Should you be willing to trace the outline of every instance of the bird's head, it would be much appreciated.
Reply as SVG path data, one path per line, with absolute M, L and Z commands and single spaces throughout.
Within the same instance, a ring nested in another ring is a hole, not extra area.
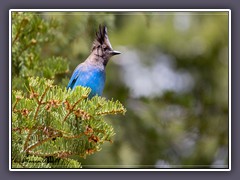
M 99 25 L 99 29 L 97 33 L 96 31 L 96 37 L 93 44 L 92 51 L 97 57 L 99 57 L 104 60 L 104 64 L 105 66 L 108 62 L 108 61 L 112 56 L 120 54 L 120 52 L 118 51 L 114 51 L 109 40 L 107 33 L 107 28 L 108 27 Z

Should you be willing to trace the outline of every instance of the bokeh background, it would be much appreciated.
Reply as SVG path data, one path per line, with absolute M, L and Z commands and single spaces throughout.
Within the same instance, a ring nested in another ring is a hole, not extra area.
M 81 160 L 83 167 L 112 168 L 118 167 L 129 168 L 228 168 L 229 122 L 228 97 L 228 55 L 229 49 L 228 12 L 101 12 L 41 12 L 41 17 L 46 20 L 54 19 L 58 22 L 58 26 L 54 33 L 54 41 L 45 44 L 42 53 L 42 57 L 55 56 L 62 56 L 68 60 L 69 69 L 67 73 L 59 75 L 56 79 L 56 83 L 64 87 L 66 86 L 72 73 L 76 66 L 88 57 L 99 24 L 107 24 L 109 37 L 113 48 L 122 52 L 122 54 L 112 58 L 107 67 L 107 72 L 106 84 L 103 96 L 109 99 L 120 100 L 128 110 L 125 116 L 108 116 L 106 120 L 113 125 L 116 133 L 113 144 L 109 143 L 104 144 L 100 152 Z

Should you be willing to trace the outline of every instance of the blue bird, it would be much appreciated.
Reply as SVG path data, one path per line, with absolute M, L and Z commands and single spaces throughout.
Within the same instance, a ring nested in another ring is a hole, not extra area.
M 100 95 L 102 95 L 105 84 L 106 74 L 105 69 L 107 64 L 109 60 L 112 56 L 120 54 L 120 52 L 118 51 L 114 51 L 110 43 L 107 33 L 107 28 L 108 27 L 99 25 L 99 30 L 100 31 L 96 32 L 96 37 L 93 43 L 92 50 L 91 48 L 91 53 L 85 61 L 77 66 L 72 75 L 67 87 L 68 90 L 69 88 L 73 89 L 77 86 L 82 86 L 91 88 L 91 92 L 90 93 L 89 98 L 91 98 L 96 95 L 102 96 Z

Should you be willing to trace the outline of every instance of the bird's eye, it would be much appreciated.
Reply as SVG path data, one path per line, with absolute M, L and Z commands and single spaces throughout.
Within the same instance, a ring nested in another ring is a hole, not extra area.
M 106 51 L 109 49 L 106 47 L 104 47 L 103 50 Z

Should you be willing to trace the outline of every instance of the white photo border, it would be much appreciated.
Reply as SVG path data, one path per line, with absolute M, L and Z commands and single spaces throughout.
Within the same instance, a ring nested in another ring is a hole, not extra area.
M 229 39 L 228 44 L 229 42 L 228 57 L 228 107 L 229 112 L 228 137 L 229 137 L 228 142 L 229 146 L 228 150 L 228 168 L 224 168 L 198 169 L 192 169 L 194 168 L 189 169 L 185 168 L 177 169 L 173 168 L 165 169 L 146 169 L 138 168 L 140 169 L 118 168 L 105 169 L 101 168 L 97 169 L 96 168 L 92 169 L 39 169 L 18 169 L 12 168 L 11 159 L 11 120 L 9 120 L 9 171 L 231 171 L 231 9 L 10 9 L 9 12 L 9 87 L 10 91 L 9 100 L 9 118 L 12 119 L 11 97 L 12 85 L 11 87 L 12 79 L 11 71 L 12 63 L 11 54 L 12 44 L 11 37 L 12 31 L 11 29 L 12 25 L 11 16 L 12 12 L 18 12 L 16 11 L 27 12 L 228 12 L 228 25 Z

